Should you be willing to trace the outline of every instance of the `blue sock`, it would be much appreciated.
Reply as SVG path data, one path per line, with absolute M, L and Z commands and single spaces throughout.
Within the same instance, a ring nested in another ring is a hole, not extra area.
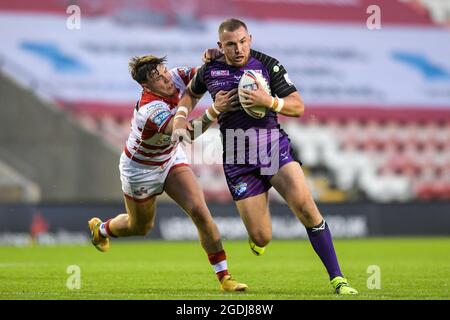
M 342 276 L 332 240 L 331 233 L 324 219 L 320 224 L 314 227 L 310 228 L 306 228 L 310 241 L 316 253 L 320 258 L 322 262 L 326 268 L 330 278 L 330 280 L 337 276 Z

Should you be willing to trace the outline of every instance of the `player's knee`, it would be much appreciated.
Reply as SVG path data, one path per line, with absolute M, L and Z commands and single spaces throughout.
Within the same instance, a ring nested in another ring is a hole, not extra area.
M 303 215 L 307 215 L 310 210 L 310 208 L 314 203 L 312 196 L 308 195 L 300 195 L 302 196 L 295 197 L 291 197 L 288 202 L 290 206 L 294 207 L 296 212 L 300 212 Z
M 272 234 L 269 232 L 258 232 L 251 235 L 252 242 L 253 241 L 257 246 L 262 247 L 268 245 L 272 238 Z
M 188 211 L 188 213 L 191 217 L 194 223 L 197 224 L 206 224 L 212 221 L 210 213 L 209 213 L 207 208 L 205 204 L 199 203 L 193 203 L 190 207 Z

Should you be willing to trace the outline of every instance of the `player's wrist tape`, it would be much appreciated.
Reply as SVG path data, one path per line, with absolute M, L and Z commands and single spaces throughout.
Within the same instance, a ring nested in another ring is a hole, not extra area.
M 181 114 L 177 114 L 174 118 L 174 119 L 181 118 L 186 119 L 187 118 L 186 115 Z
M 218 117 L 218 114 L 219 116 L 221 112 L 217 110 L 214 103 L 212 103 L 211 107 Z
M 275 100 L 274 97 L 271 97 L 271 103 L 269 107 L 269 109 L 273 109 L 274 104 Z
M 177 113 L 180 112 L 184 112 L 185 114 L 186 117 L 189 113 L 189 109 L 187 107 L 183 106 L 179 106 L 177 109 Z
M 279 102 L 278 98 L 272 97 L 272 101 L 270 106 L 269 109 L 275 111 L 276 111 L 276 110 L 278 107 Z
M 215 120 L 215 119 L 211 114 L 209 111 L 209 110 L 208 108 L 205 112 L 206 116 L 211 122 Z
M 283 107 L 285 102 L 284 99 L 280 98 L 275 99 L 277 100 L 277 104 L 278 105 L 274 106 L 274 111 L 278 113 L 282 110 Z

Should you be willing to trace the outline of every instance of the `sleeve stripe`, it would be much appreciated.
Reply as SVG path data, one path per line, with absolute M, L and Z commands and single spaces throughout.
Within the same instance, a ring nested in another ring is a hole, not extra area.
M 280 98 L 283 98 L 291 94 L 292 93 L 296 92 L 297 90 L 294 86 L 290 86 L 292 87 L 287 88 L 284 90 L 279 92 L 277 96 Z
M 273 95 L 276 95 L 281 98 L 285 97 L 290 94 L 297 91 L 296 87 L 293 85 L 289 85 L 284 77 L 287 72 L 283 66 L 281 65 L 279 61 L 274 58 L 260 52 L 252 50 L 251 55 L 256 59 L 260 61 L 266 68 L 269 72 L 270 78 L 270 84 L 271 90 Z M 277 64 L 280 69 L 278 72 L 274 72 L 273 69 Z
M 291 87 L 291 85 L 289 85 L 286 83 L 279 83 L 275 85 L 271 88 L 275 91 L 280 89 L 287 88 Z

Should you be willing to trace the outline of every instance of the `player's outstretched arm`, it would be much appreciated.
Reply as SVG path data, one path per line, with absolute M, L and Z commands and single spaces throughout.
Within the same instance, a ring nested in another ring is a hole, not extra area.
M 197 104 L 203 95 L 195 95 L 190 89 L 190 83 L 184 93 L 181 99 L 178 104 L 177 112 L 169 124 L 166 128 L 165 133 L 172 136 L 171 139 L 175 142 L 181 141 L 190 142 L 190 133 L 187 131 L 188 127 L 188 123 L 187 118 L 189 114 Z
M 188 125 L 187 118 L 190 113 L 207 90 L 207 88 L 204 80 L 204 76 L 206 65 L 204 65 L 198 69 L 195 75 L 191 80 L 188 85 L 181 99 L 178 104 L 177 112 L 174 118 L 172 133 L 172 141 L 176 142 L 184 140 L 186 138 L 186 142 L 190 142 L 190 135 L 187 131 Z
M 217 118 L 222 113 L 234 110 L 239 104 L 238 89 L 234 89 L 229 91 L 219 91 L 215 96 L 215 102 L 208 108 L 205 111 L 201 116 L 195 119 L 190 122 L 191 126 L 189 129 L 191 136 L 191 140 L 195 139 L 206 131 Z

